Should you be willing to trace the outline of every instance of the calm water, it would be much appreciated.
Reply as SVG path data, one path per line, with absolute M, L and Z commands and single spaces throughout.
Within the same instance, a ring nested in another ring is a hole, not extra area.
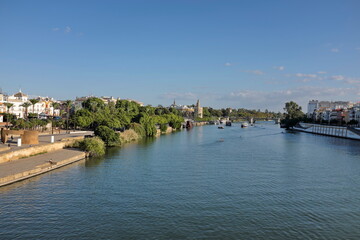
M 243 130 L 238 124 L 221 130 L 214 126 L 206 126 L 165 136 L 142 144 L 132 144 L 120 149 L 111 149 L 105 158 L 85 161 L 0 189 L 0 239 L 360 239 L 360 142 L 301 133 L 284 133 L 275 125 L 263 123 Z

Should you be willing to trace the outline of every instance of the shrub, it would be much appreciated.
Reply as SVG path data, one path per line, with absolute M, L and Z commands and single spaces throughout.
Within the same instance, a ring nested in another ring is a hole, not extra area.
M 140 118 L 140 124 L 144 127 L 146 135 L 147 136 L 151 137 L 156 135 L 157 131 L 156 127 L 155 126 L 155 121 L 152 117 L 145 114 Z
M 100 126 L 95 129 L 95 135 L 101 138 L 107 146 L 113 146 L 120 145 L 120 139 L 119 134 L 110 128 L 106 126 Z
M 145 129 L 144 128 L 141 124 L 137 123 L 133 123 L 131 124 L 130 125 L 130 129 L 132 129 L 141 137 L 145 137 L 146 135 Z
M 105 145 L 103 141 L 100 138 L 96 137 L 94 138 L 87 138 L 82 141 L 79 141 L 78 144 L 81 150 L 88 152 L 90 156 L 101 156 L 105 154 Z
M 120 134 L 121 143 L 125 143 L 135 141 L 139 139 L 140 138 L 142 138 L 132 129 L 128 129 L 130 130 L 127 130 L 121 133 Z
M 161 132 L 166 132 L 168 128 L 168 125 L 166 124 L 160 124 L 160 128 Z

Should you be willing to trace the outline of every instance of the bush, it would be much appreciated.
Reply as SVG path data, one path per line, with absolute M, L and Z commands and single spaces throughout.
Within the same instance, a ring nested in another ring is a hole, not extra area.
M 119 134 L 110 128 L 106 126 L 100 126 L 95 129 L 95 135 L 101 138 L 107 146 L 115 146 L 120 145 L 120 139 Z
M 168 118 L 169 118 L 169 126 L 175 129 L 180 129 L 182 125 L 183 121 L 184 123 L 184 118 L 173 114 L 170 114 Z
M 140 138 L 142 138 L 132 129 L 128 129 L 130 130 L 127 130 L 121 133 L 120 134 L 121 143 L 125 143 L 129 142 L 136 141 Z
M 166 124 L 160 124 L 160 128 L 161 132 L 166 132 L 168 128 L 168 125 Z
M 141 124 L 137 123 L 133 123 L 131 124 L 130 125 L 130 129 L 132 129 L 141 137 L 145 137 L 146 135 L 145 129 L 144 128 Z
M 88 152 L 90 156 L 101 156 L 105 154 L 105 145 L 103 141 L 100 138 L 96 137 L 94 138 L 87 138 L 82 141 L 78 141 L 80 142 L 73 144 L 78 144 L 79 148 L 84 151 Z
M 144 127 L 146 135 L 147 136 L 151 137 L 156 135 L 157 131 L 156 127 L 155 126 L 155 121 L 152 117 L 145 114 L 143 114 L 143 115 L 140 119 L 140 124 Z

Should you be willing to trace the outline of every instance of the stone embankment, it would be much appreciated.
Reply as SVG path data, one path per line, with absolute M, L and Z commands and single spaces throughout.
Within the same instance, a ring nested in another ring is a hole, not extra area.
M 207 122 L 194 122 L 194 124 L 192 125 L 197 126 L 201 126 L 206 125 L 209 123 Z
M 62 149 L 67 146 L 71 144 L 76 140 L 82 139 L 85 137 L 81 136 L 77 136 L 79 137 L 65 138 L 61 139 L 61 140 L 62 141 L 53 143 L 36 145 L 27 147 L 28 148 L 23 148 L 16 150 L 3 152 L 2 154 L 0 151 L 0 163 L 2 163 L 15 160 L 33 155 L 46 152 L 50 152 Z
M 83 159 L 86 157 L 86 153 L 84 152 L 73 149 L 60 149 L 62 150 L 57 150 L 50 153 L 42 154 L 0 164 L 0 187 L 6 185 L 29 178 L 40 174 L 45 173 L 69 164 Z
M 45 143 L 37 145 L 30 145 L 18 148 L 18 149 L 11 148 L 5 147 L 7 148 L 2 147 L 3 151 L 0 152 L 0 186 L 7 185 L 22 180 L 35 176 L 83 159 L 86 157 L 86 153 L 75 149 L 63 149 L 71 145 L 77 140 L 83 139 L 85 136 L 74 136 L 62 138 L 58 141 L 53 143 Z

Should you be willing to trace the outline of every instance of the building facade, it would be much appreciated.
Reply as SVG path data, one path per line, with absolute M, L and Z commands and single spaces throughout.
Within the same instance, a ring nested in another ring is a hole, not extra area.
M 10 112 L 8 113 L 13 114 L 18 118 L 25 118 L 26 112 L 44 116 L 55 115 L 59 115 L 59 110 L 54 110 L 51 103 L 56 102 L 53 98 L 45 97 L 36 97 L 37 102 L 33 105 L 30 102 L 29 96 L 21 91 L 12 95 L 6 95 L 2 93 L 0 95 L 0 114 Z M 6 104 L 11 102 L 12 106 L 10 109 L 7 109 Z M 26 108 L 23 104 L 28 103 L 32 105 Z M 1 117 L 0 121 L 2 121 Z
M 355 104 L 347 101 L 336 101 L 334 102 L 330 101 L 326 101 L 310 100 L 308 106 L 307 117 L 315 121 L 326 122 L 330 123 L 333 122 L 344 123 L 348 123 L 352 121 L 358 121 L 359 123 L 360 117 L 360 107 L 358 103 Z

